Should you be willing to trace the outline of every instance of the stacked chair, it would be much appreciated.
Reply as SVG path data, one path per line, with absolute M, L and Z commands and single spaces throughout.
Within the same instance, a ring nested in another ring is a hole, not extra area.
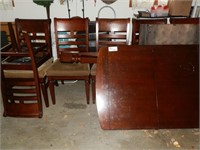
M 47 57 L 45 53 L 41 52 L 41 48 L 35 49 L 33 48 L 31 43 L 31 39 L 27 33 L 24 34 L 24 39 L 27 45 L 27 47 L 28 51 L 20 53 L 14 54 L 13 55 L 8 57 L 2 61 L 2 66 L 1 73 L 2 75 L 1 80 L 2 78 L 1 87 L 3 100 L 4 110 L 4 116 L 21 117 L 37 117 L 41 118 L 43 114 L 42 101 L 40 89 L 39 74 L 38 67 L 47 59 L 44 57 Z M 33 74 L 29 77 L 28 78 L 25 74 L 25 77 L 19 77 L 18 71 L 21 72 L 25 72 L 29 71 Z M 9 71 L 13 71 L 15 68 L 15 72 L 18 77 L 8 77 Z
M 26 43 L 24 43 L 24 39 L 22 35 L 23 35 L 23 31 L 27 31 L 31 36 L 32 46 L 33 44 L 34 48 L 40 47 L 42 44 L 43 48 L 43 50 L 47 55 L 47 59 L 48 59 L 39 69 L 38 67 L 39 73 L 39 79 L 43 95 L 45 103 L 45 104 L 48 108 L 49 104 L 47 91 L 48 85 L 47 80 L 46 71 L 49 66 L 53 61 L 52 53 L 51 34 L 50 26 L 51 24 L 51 20 L 49 19 L 16 19 L 15 21 L 16 29 L 17 41 L 19 49 L 19 50 L 23 51 L 24 47 L 26 47 Z M 31 73 L 29 72 L 27 72 L 27 75 Z
M 17 48 L 11 48 L 1 52 L 2 56 L 7 57 L 1 62 L 2 67 L 1 72 L 1 87 L 4 106 L 4 116 L 25 117 L 42 117 L 42 103 L 40 93 L 40 87 L 42 90 L 43 96 L 45 103 L 47 107 L 49 106 L 47 89 L 48 87 L 46 72 L 46 70 L 52 62 L 53 58 L 52 57 L 51 42 L 50 25 L 51 21 L 47 19 L 16 19 L 15 22 L 16 27 L 17 43 Z

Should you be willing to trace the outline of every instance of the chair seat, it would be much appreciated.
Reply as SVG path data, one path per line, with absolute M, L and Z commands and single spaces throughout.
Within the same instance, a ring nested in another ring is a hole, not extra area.
M 4 74 L 5 78 L 33 78 L 33 71 L 31 70 L 26 70 L 28 71 L 22 70 L 4 70 Z M 38 68 L 38 70 L 39 78 L 44 78 L 42 77 L 46 76 L 46 70 L 49 68 L 53 61 L 53 57 L 52 57 L 49 59 Z
M 92 68 L 91 69 L 91 74 L 92 76 L 96 76 L 96 66 L 97 68 L 96 64 L 93 64 Z
M 73 63 L 61 63 L 59 59 L 57 59 L 49 68 L 47 71 L 47 75 L 50 76 L 88 76 L 90 73 L 89 64 Z

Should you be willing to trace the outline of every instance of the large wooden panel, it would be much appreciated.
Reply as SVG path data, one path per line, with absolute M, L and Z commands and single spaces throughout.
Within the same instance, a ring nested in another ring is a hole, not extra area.
M 159 122 L 159 128 L 191 128 L 199 126 L 199 53 L 198 46 L 189 46 L 183 45 L 185 46 L 163 46 L 161 50 L 161 48 L 155 50 L 156 58 L 156 69 L 155 75 L 157 91 L 158 104 Z
M 119 46 L 116 51 L 110 51 L 106 48 L 100 49 L 99 54 L 97 65 L 97 74 L 96 78 L 97 94 L 97 108 L 100 122 L 102 129 L 126 129 L 149 128 L 156 128 L 158 123 L 157 116 L 156 95 L 154 83 L 154 63 L 153 50 L 143 46 L 137 46 L 133 47 L 129 46 Z
M 137 129 L 160 128 L 199 128 L 199 49 L 198 45 L 158 45 L 156 46 L 118 46 L 118 49 L 111 49 L 111 52 L 107 47 L 100 49 L 97 64 L 96 86 L 97 96 L 97 107 L 101 129 Z

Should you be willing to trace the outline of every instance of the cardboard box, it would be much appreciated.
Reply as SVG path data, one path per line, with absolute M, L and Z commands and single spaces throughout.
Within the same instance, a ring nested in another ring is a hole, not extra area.
M 168 7 L 169 5 L 169 16 L 187 16 L 187 18 L 190 14 L 190 12 L 192 4 L 192 0 L 169 0 Z

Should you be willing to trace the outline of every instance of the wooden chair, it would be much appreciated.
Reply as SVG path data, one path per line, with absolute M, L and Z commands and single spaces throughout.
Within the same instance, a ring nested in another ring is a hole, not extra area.
M 96 51 L 98 51 L 100 47 L 109 46 L 128 45 L 129 43 L 130 25 L 130 18 L 120 18 L 116 19 L 100 18 L 96 18 Z M 95 85 L 96 71 L 96 64 L 94 64 L 91 69 L 92 90 L 92 92 L 93 103 L 95 103 L 96 97 L 96 89 Z
M 26 43 L 24 42 L 24 38 L 22 33 L 23 31 L 27 31 L 28 33 L 32 34 L 31 39 L 32 39 L 32 43 L 34 47 L 40 46 L 46 44 L 47 46 L 46 50 L 45 48 L 44 50 L 48 52 L 50 56 L 52 56 L 52 52 L 51 35 L 51 28 L 50 30 L 51 20 L 49 19 L 22 19 L 16 18 L 18 19 L 15 19 L 16 32 L 18 44 L 18 47 L 22 50 L 23 47 L 26 47 Z
M 71 60 L 72 56 L 76 55 L 80 52 L 88 52 L 89 43 L 88 38 L 88 25 L 89 19 L 87 18 L 79 18 L 75 17 L 77 18 L 69 18 L 71 19 L 63 18 L 54 18 L 55 36 L 56 41 L 57 57 L 58 57 L 47 71 L 48 80 L 49 82 L 49 86 L 53 104 L 57 103 L 56 102 L 54 85 L 55 81 L 74 80 L 84 80 L 85 82 L 87 104 L 89 104 L 89 77 L 90 71 L 89 64 L 87 63 L 79 63 L 78 60 Z M 65 60 L 65 63 L 60 61 L 63 56 L 63 54 L 68 55 L 69 57 L 69 61 Z
M 40 49 L 42 48 L 34 49 L 33 49 L 31 41 L 31 39 L 27 33 L 23 34 L 25 42 L 27 46 L 28 51 L 24 52 L 20 52 L 14 53 L 16 52 L 10 52 L 10 56 L 3 60 L 1 64 L 2 69 L 1 70 L 1 86 L 4 109 L 4 111 L 3 116 L 22 117 L 37 117 L 41 118 L 43 114 L 41 95 L 40 91 L 39 74 L 38 69 L 42 64 L 48 57 L 47 53 L 45 53 Z M 14 69 L 18 71 L 25 72 L 30 71 L 33 75 L 29 77 L 22 78 L 14 77 L 9 78 L 6 74 L 9 70 L 13 71 Z
M 170 18 L 170 24 L 199 24 L 199 18 Z
M 139 43 L 139 36 L 140 28 L 140 24 L 165 24 L 167 23 L 167 19 L 162 18 L 160 19 L 132 19 L 132 27 L 133 25 L 132 30 L 132 44 L 134 45 L 138 45 Z
M 30 34 L 31 42 L 32 46 L 37 49 L 39 47 L 47 55 L 46 60 L 38 69 L 39 73 L 39 80 L 41 87 L 46 107 L 50 106 L 49 105 L 47 89 L 48 87 L 46 72 L 46 70 L 52 62 L 53 61 L 52 52 L 51 42 L 50 25 L 51 21 L 47 19 L 16 19 L 15 22 L 16 29 L 17 41 L 18 52 L 26 52 L 28 51 L 23 32 L 25 31 L 29 33 Z M 13 68 L 13 70 L 9 70 L 5 71 L 5 78 L 18 78 L 18 80 L 24 80 L 24 78 L 34 77 L 33 76 L 33 72 L 29 70 L 25 71 L 24 69 L 23 71 L 16 69 L 18 68 Z

